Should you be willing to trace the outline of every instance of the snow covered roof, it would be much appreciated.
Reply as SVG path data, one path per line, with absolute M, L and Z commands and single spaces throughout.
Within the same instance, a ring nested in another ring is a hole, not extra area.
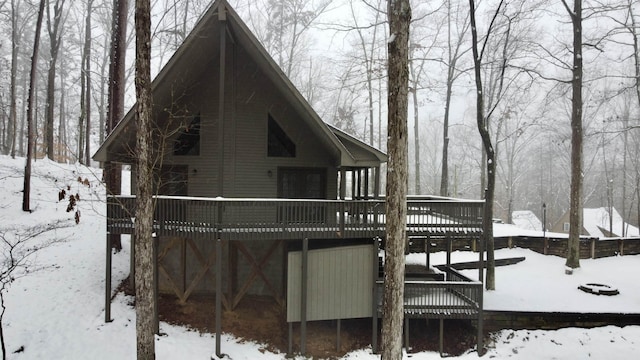
M 512 211 L 512 223 L 520 228 L 529 230 L 542 231 L 542 223 L 532 211 L 528 210 L 522 210 L 518 211 Z
M 609 214 L 609 207 L 602 207 L 598 208 L 583 208 L 583 226 L 589 235 L 601 238 L 622 236 L 624 227 L 625 236 L 640 236 L 638 228 L 625 222 L 615 208 L 610 208 L 611 212 L 611 217 Z

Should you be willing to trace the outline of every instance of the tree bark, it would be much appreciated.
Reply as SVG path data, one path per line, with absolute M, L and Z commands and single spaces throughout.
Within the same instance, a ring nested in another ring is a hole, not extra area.
M 136 53 L 135 67 L 136 71 L 135 82 L 137 104 L 136 106 L 137 140 L 136 146 L 137 162 L 137 176 L 135 242 L 135 272 L 137 355 L 138 360 L 155 359 L 155 353 L 154 316 L 155 312 L 154 291 L 154 265 L 152 229 L 153 215 L 152 192 L 152 162 L 151 131 L 152 103 L 150 68 L 150 0 L 136 0 L 135 13 Z
M 572 103 L 571 126 L 572 131 L 571 138 L 571 173 L 570 196 L 570 214 L 569 219 L 570 225 L 566 266 L 572 269 L 580 267 L 579 258 L 579 238 L 582 225 L 582 152 L 583 145 L 582 122 L 582 7 L 582 0 L 575 0 L 573 11 L 570 10 L 565 0 L 562 0 L 572 21 L 573 35 L 573 58 L 572 81 Z
M 470 16 L 472 39 L 472 48 L 476 89 L 476 110 L 477 126 L 483 143 L 486 168 L 486 188 L 484 192 L 485 205 L 483 215 L 483 234 L 486 244 L 487 260 L 487 268 L 485 282 L 485 288 L 488 290 L 495 290 L 495 265 L 494 250 L 493 227 L 492 221 L 493 215 L 493 205 L 495 190 L 495 152 L 492 144 L 488 126 L 488 122 L 484 112 L 484 98 L 481 69 L 482 63 L 482 56 L 478 49 L 478 39 L 475 14 L 475 0 L 469 0 L 470 8 Z M 502 4 L 500 3 L 498 10 Z
M 408 127 L 407 123 L 408 111 L 408 52 L 409 30 L 411 19 L 411 9 L 409 0 L 388 0 L 389 25 L 391 37 L 388 43 L 388 141 L 387 148 L 389 157 L 387 169 L 387 183 L 386 190 L 387 198 L 386 217 L 387 221 L 385 249 L 383 308 L 381 359 L 402 359 L 402 332 L 404 311 L 403 310 L 405 259 L 406 221 L 407 207 L 406 198 L 408 183 Z
M 12 0 L 11 3 L 11 24 L 12 28 L 11 33 L 12 52 L 11 61 L 10 88 L 10 103 L 9 126 L 9 135 L 11 144 L 10 147 L 10 154 L 12 158 L 15 158 L 16 153 L 17 115 L 16 89 L 17 85 L 17 62 L 18 64 L 19 36 L 17 26 L 17 17 L 18 17 L 16 1 Z
M 107 134 L 111 133 L 118 123 L 122 118 L 124 114 L 124 95 L 126 44 L 126 37 L 128 5 L 128 0 L 114 0 L 112 15 L 112 31 L 109 72 L 108 91 L 108 102 L 106 130 Z M 104 165 L 104 177 L 108 194 L 116 195 L 121 193 L 121 165 L 113 162 L 106 162 Z M 121 238 L 119 234 L 111 234 L 111 243 L 114 250 L 118 252 L 122 249 Z
M 44 7 L 46 0 L 41 0 L 39 7 L 37 20 L 36 24 L 34 44 L 30 73 L 29 92 L 27 104 L 27 152 L 24 176 L 23 197 L 22 209 L 29 212 L 31 211 L 30 206 L 30 188 L 31 166 L 31 161 L 33 154 L 34 141 L 33 130 L 33 110 L 36 72 L 39 49 L 40 35 L 44 10 Z
M 85 27 L 84 56 L 83 67 L 84 68 L 83 75 L 86 79 L 86 90 L 85 111 L 86 115 L 85 118 L 86 122 L 85 131 L 85 158 L 84 162 L 87 166 L 90 165 L 90 144 L 91 122 L 91 46 L 91 17 L 93 0 L 87 0 L 87 13 Z
M 47 6 L 47 18 L 48 30 L 50 41 L 50 55 L 47 84 L 47 100 L 45 105 L 46 109 L 45 134 L 45 147 L 46 155 L 49 159 L 54 160 L 55 156 L 54 125 L 55 86 L 56 70 L 56 65 L 60 47 L 62 34 L 61 26 L 63 9 L 65 0 L 56 0 L 54 7 L 54 16 L 53 23 L 50 14 L 49 6 Z M 49 0 L 46 4 L 49 5 Z

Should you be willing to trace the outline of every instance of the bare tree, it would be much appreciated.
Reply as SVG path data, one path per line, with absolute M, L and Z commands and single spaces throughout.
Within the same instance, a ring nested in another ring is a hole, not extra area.
M 493 223 L 492 225 L 495 192 L 496 166 L 495 152 L 490 133 L 488 117 L 485 113 L 485 105 L 484 100 L 485 96 L 482 78 L 482 63 L 484 51 L 490 35 L 491 35 L 496 18 L 500 12 L 504 1 L 501 0 L 497 7 L 485 36 L 482 51 L 479 51 L 478 44 L 479 44 L 476 21 L 476 9 L 474 0 L 469 0 L 470 8 L 470 19 L 472 39 L 472 48 L 476 89 L 476 117 L 478 130 L 481 137 L 486 158 L 485 162 L 487 178 L 487 184 L 484 197 L 485 203 L 483 217 L 483 235 L 486 243 L 487 259 L 487 269 L 485 283 L 486 290 L 495 290 L 495 263 L 494 252 Z
M 150 67 L 151 47 L 151 31 L 150 0 L 136 0 L 135 7 L 136 57 L 135 63 L 136 73 L 135 77 L 137 138 L 136 149 L 137 156 L 136 179 L 135 259 L 136 326 L 137 342 L 137 360 L 155 359 L 154 312 L 155 314 L 153 263 L 157 260 L 154 258 L 152 233 L 153 217 L 152 189 L 153 175 L 151 134 L 152 100 Z
M 47 85 L 47 99 L 45 105 L 46 109 L 45 134 L 45 149 L 47 157 L 53 161 L 55 157 L 54 124 L 55 83 L 56 73 L 56 64 L 62 40 L 63 14 L 64 10 L 65 0 L 55 0 L 53 19 L 51 16 L 50 4 L 51 0 L 47 0 L 47 28 L 49 36 L 50 46 L 50 54 Z
M 408 87 L 409 29 L 411 21 L 411 8 L 409 0 L 389 0 L 388 5 L 388 14 L 390 34 L 388 45 L 388 141 L 387 150 L 389 155 L 386 192 L 387 196 L 386 217 L 387 221 L 385 248 L 382 338 L 382 360 L 402 359 L 402 337 L 397 335 L 402 333 L 404 296 L 405 248 L 407 203 L 406 199 L 408 180 Z
M 447 42 L 446 46 L 447 52 L 446 64 L 447 72 L 445 103 L 443 122 L 443 140 L 441 169 L 440 196 L 449 196 L 449 127 L 453 89 L 454 84 L 458 77 L 466 71 L 459 69 L 459 62 L 462 57 L 468 50 L 463 47 L 465 37 L 469 27 L 469 17 L 467 12 L 461 11 L 460 4 L 456 2 L 456 9 L 453 8 L 452 0 L 447 0 Z M 453 33 L 454 29 L 457 32 Z
M 12 46 L 10 82 L 10 105 L 9 126 L 8 131 L 11 144 L 10 147 L 10 153 L 12 158 L 15 158 L 16 152 L 16 145 L 17 137 L 16 139 L 17 127 L 17 108 L 16 101 L 17 95 L 16 91 L 17 83 L 17 70 L 20 35 L 18 27 L 18 19 L 19 3 L 15 0 L 11 0 L 11 42 Z
M 85 35 L 83 55 L 83 75 L 86 79 L 86 100 L 84 101 L 85 105 L 86 118 L 85 139 L 85 157 L 84 162 L 88 167 L 90 164 L 90 153 L 91 117 L 91 104 L 92 100 L 91 89 L 91 59 L 92 37 L 92 22 L 91 22 L 93 7 L 93 0 L 87 0 L 87 8 L 85 28 Z
M 572 10 L 565 0 L 561 0 L 571 20 L 573 32 L 573 52 L 572 83 L 571 140 L 571 167 L 570 212 L 569 221 L 570 225 L 566 266 L 571 269 L 580 267 L 579 245 L 580 233 L 582 226 L 582 195 L 583 191 L 582 156 L 583 141 L 582 118 L 582 73 L 583 69 L 582 56 L 582 0 L 574 0 L 574 5 Z M 566 273 L 571 274 L 572 270 L 567 270 Z
M 112 31 L 110 57 L 108 92 L 108 102 L 106 132 L 110 133 L 122 118 L 124 114 L 125 70 L 126 42 L 128 4 L 128 0 L 114 0 L 112 12 Z M 104 165 L 104 177 L 108 194 L 116 195 L 121 193 L 121 165 L 113 162 L 106 162 Z M 112 246 L 116 252 L 120 251 L 122 248 L 120 235 L 112 234 L 111 239 Z
M 3 227 L 0 231 L 0 348 L 3 360 L 7 359 L 7 355 L 3 326 L 3 318 L 7 309 L 5 301 L 5 295 L 12 283 L 16 280 L 26 276 L 44 268 L 34 261 L 34 256 L 40 251 L 63 240 L 57 238 L 41 239 L 41 236 L 51 231 L 69 226 L 61 221 L 45 225 L 38 225 L 20 229 Z
M 30 206 L 30 197 L 31 161 L 33 154 L 34 143 L 33 124 L 33 112 L 35 85 L 38 55 L 39 50 L 40 34 L 41 29 L 45 3 L 48 0 L 41 0 L 39 8 L 35 31 L 35 35 L 32 59 L 31 60 L 31 66 L 29 88 L 29 92 L 27 104 L 27 152 L 24 176 L 23 198 L 22 209 L 24 211 L 31 211 Z

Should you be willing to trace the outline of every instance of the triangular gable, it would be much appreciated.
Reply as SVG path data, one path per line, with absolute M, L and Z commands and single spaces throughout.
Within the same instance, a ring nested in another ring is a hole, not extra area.
M 224 31 L 230 40 L 243 47 L 263 72 L 283 94 L 290 105 L 303 115 L 301 120 L 306 121 L 312 131 L 328 149 L 333 149 L 340 166 L 371 166 L 371 160 L 378 159 L 378 163 L 386 161 L 386 155 L 356 139 L 343 136 L 337 129 L 331 129 L 321 119 L 273 60 L 226 0 L 216 0 L 200 19 L 192 31 L 152 82 L 152 91 L 155 104 L 168 104 L 181 91 L 180 86 L 188 87 L 191 78 L 197 77 L 200 70 L 219 54 L 219 37 L 222 30 L 221 19 L 226 25 Z M 129 162 L 126 156 L 128 150 L 135 146 L 135 108 L 132 108 L 96 152 L 93 157 L 97 161 L 116 161 Z M 356 157 L 349 151 L 349 147 L 360 150 L 361 154 Z

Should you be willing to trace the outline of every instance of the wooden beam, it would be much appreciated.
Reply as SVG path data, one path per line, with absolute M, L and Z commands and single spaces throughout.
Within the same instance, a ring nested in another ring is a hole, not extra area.
M 111 290 L 112 272 L 112 255 L 111 250 L 112 244 L 111 237 L 110 233 L 107 233 L 106 238 L 107 238 L 106 245 L 106 257 L 105 280 L 105 323 L 108 323 L 112 321 L 111 316 L 111 296 L 112 288 Z
M 257 262 L 251 254 L 241 242 L 237 242 L 237 247 L 244 256 L 251 266 L 251 272 L 243 285 L 231 303 L 231 309 L 235 308 L 249 289 L 250 286 L 257 277 L 261 277 L 267 287 L 273 295 L 275 300 L 282 307 L 284 304 L 283 300 L 279 298 L 277 290 L 275 288 L 268 279 L 262 270 L 267 261 L 268 261 L 279 246 L 282 241 L 275 241 L 270 247 L 265 255 Z

